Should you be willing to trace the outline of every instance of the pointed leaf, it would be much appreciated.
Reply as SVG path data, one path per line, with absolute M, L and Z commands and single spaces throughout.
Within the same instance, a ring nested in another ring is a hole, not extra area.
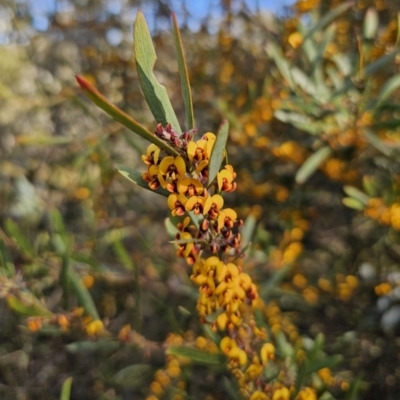
M 24 234 L 15 222 L 11 219 L 7 219 L 5 222 L 6 233 L 13 238 L 18 249 L 23 252 L 26 256 L 35 257 L 35 252 L 28 240 Z
M 365 208 L 365 204 L 364 204 L 360 201 L 354 198 L 350 197 L 346 197 L 342 199 L 342 202 L 346 207 L 351 208 L 357 210 L 362 210 Z
M 176 47 L 178 67 L 181 79 L 181 87 L 185 108 L 187 129 L 194 129 L 194 116 L 192 98 L 188 72 L 182 43 L 181 37 L 177 20 L 175 12 L 172 15 L 174 31 L 175 49 Z
M 141 173 L 126 166 L 122 164 L 116 164 L 116 167 L 119 173 L 125 177 L 127 179 L 139 186 L 156 193 L 167 197 L 171 194 L 166 190 L 161 187 L 161 186 L 154 190 L 149 187 L 147 182 L 142 178 L 142 173 Z
M 297 183 L 301 184 L 305 182 L 319 167 L 327 158 L 331 155 L 332 151 L 330 147 L 326 146 L 318 150 L 307 159 L 300 168 L 297 172 L 295 179 Z
M 277 44 L 271 41 L 271 42 L 267 43 L 266 49 L 269 56 L 271 58 L 275 61 L 277 67 L 282 76 L 286 81 L 289 86 L 292 90 L 295 90 L 295 84 L 291 74 L 289 63 L 286 60 Z
M 158 137 L 123 111 L 114 105 L 93 86 L 80 75 L 76 75 L 76 79 L 81 88 L 91 101 L 113 118 L 135 133 L 154 144 L 163 149 L 170 154 L 179 155 L 179 153 L 172 147 Z
M 139 11 L 134 26 L 134 54 L 140 83 L 146 100 L 153 115 L 158 123 L 165 125 L 170 123 L 175 131 L 181 134 L 181 129 L 167 93 L 166 89 L 163 85 L 159 84 L 154 75 L 153 70 L 155 63 L 157 57 L 154 48 L 149 30 L 143 13 Z
M 222 354 L 213 354 L 202 351 L 195 348 L 188 347 L 182 346 L 172 346 L 167 349 L 166 354 L 171 355 L 180 356 L 188 358 L 193 362 L 197 364 L 210 365 L 219 365 L 224 362 L 225 358 Z
M 54 315 L 49 311 L 41 304 L 39 300 L 30 293 L 21 293 L 20 298 L 12 294 L 7 295 L 6 299 L 9 307 L 16 312 L 21 315 L 28 316 L 38 316 L 49 317 Z
M 151 376 L 154 370 L 154 369 L 151 365 L 143 364 L 134 364 L 129 366 L 122 369 L 118 372 L 112 377 L 112 381 L 116 384 L 124 387 L 135 388 L 143 386 L 147 380 L 149 376 Z
M 369 198 L 369 196 L 365 194 L 365 193 L 354 187 L 349 185 L 347 185 L 343 187 L 344 192 L 349 196 L 352 198 L 356 199 L 365 205 L 368 204 Z
M 391 64 L 397 55 L 400 51 L 400 47 L 397 47 L 391 52 L 379 58 L 375 61 L 372 63 L 367 65 L 364 70 L 363 73 L 365 77 L 366 77 L 373 74 L 377 72 L 381 69 L 389 64 Z
M 107 352 L 113 352 L 117 350 L 121 347 L 121 343 L 115 340 L 105 339 L 106 340 L 90 341 L 79 341 L 68 344 L 65 346 L 67 351 L 70 353 L 82 354 L 84 352 L 89 352 L 98 353 L 102 351 Z
M 72 377 L 68 377 L 64 382 L 61 389 L 60 400 L 70 400 L 70 396 L 72 383 L 73 378 Z
M 94 320 L 99 320 L 100 318 L 98 313 L 94 302 L 88 290 L 84 285 L 81 278 L 75 270 L 71 266 L 68 270 L 68 278 L 71 285 L 75 293 L 79 303 L 84 309 L 87 314 Z
M 229 123 L 227 120 L 223 120 L 219 128 L 215 142 L 211 154 L 208 169 L 209 167 L 209 175 L 208 179 L 207 186 L 211 185 L 220 169 L 221 164 L 223 159 L 229 131 Z
M 328 13 L 324 15 L 325 16 L 320 19 L 319 19 L 318 23 L 313 26 L 307 33 L 304 38 L 302 43 L 298 48 L 298 49 L 311 37 L 318 31 L 322 29 L 333 21 L 341 14 L 348 9 L 354 5 L 354 1 L 350 1 L 343 4 L 335 8 Z
M 375 38 L 379 24 L 379 20 L 377 10 L 371 7 L 367 10 L 367 11 L 365 16 L 363 30 L 363 34 L 366 39 L 371 40 Z
M 332 356 L 325 356 L 324 358 L 307 363 L 306 364 L 306 370 L 304 374 L 309 375 L 323 368 L 327 368 L 331 369 L 334 366 L 339 363 L 343 360 L 343 356 L 339 355 L 336 355 Z
M 377 135 L 367 128 L 363 128 L 363 132 L 365 136 L 371 145 L 384 154 L 384 155 L 389 156 L 392 154 L 392 149 L 388 146 L 381 140 L 377 137 Z
M 400 87 L 400 74 L 397 74 L 388 80 L 382 88 L 379 93 L 377 99 L 376 109 L 378 109 L 382 104 L 394 91 Z

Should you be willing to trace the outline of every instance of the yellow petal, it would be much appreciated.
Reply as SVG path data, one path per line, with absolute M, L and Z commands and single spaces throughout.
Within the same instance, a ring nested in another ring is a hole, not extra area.
M 178 199 L 178 195 L 174 193 L 170 195 L 169 196 L 167 201 L 168 207 L 172 210 L 176 208 L 176 206 L 175 205 Z
M 187 149 L 188 159 L 192 161 L 196 153 L 197 147 L 196 143 L 192 141 L 188 143 Z
M 237 219 L 237 214 L 233 209 L 229 208 L 223 210 L 226 218 L 230 218 L 233 222 L 234 221 Z
M 208 197 L 205 202 L 203 210 L 203 214 L 206 215 L 210 209 L 212 205 L 212 197 Z
M 185 205 L 186 212 L 187 211 L 191 211 L 194 207 L 197 202 L 198 204 L 198 198 L 197 196 L 193 196 L 189 198 Z
M 185 193 L 188 189 L 189 184 L 190 186 L 191 179 L 186 177 L 179 180 L 177 185 L 179 194 L 180 193 Z
M 212 196 L 212 203 L 216 205 L 217 210 L 219 210 L 223 207 L 224 203 L 223 197 L 221 195 L 217 194 L 216 194 Z
M 173 164 L 174 164 L 174 157 L 170 156 L 166 156 L 168 157 L 163 158 L 159 166 L 159 170 L 161 174 L 166 175 L 170 166 Z
M 185 162 L 183 158 L 179 156 L 177 156 L 176 158 L 175 156 L 174 165 L 175 165 L 179 175 L 182 177 L 185 176 L 186 172 L 186 166 Z

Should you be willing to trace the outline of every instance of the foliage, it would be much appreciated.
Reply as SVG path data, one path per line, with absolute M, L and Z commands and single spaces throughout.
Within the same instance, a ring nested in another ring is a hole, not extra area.
M 234 5 L 224 1 L 216 34 L 208 17 L 198 32 L 183 27 L 180 37 L 175 17 L 169 33 L 157 31 L 171 10 L 154 1 L 157 24 L 150 23 L 155 50 L 142 13 L 135 23 L 134 59 L 130 59 L 132 20 L 118 19 L 99 4 L 74 4 L 75 17 L 61 10 L 54 14 L 49 31 L 62 36 L 61 42 L 53 42 L 50 35 L 32 34 L 25 3 L 2 6 L 11 31 L 7 40 L 28 44 L 0 48 L 1 151 L 6 155 L 1 159 L 0 302 L 2 309 L 0 368 L 0 398 L 102 399 L 147 398 L 358 399 L 393 398 L 400 389 L 398 364 L 400 316 L 398 303 L 400 214 L 398 164 L 399 35 L 396 2 L 351 2 L 300 0 L 281 17 L 243 11 L 236 13 Z M 171 166 L 179 171 L 182 158 L 192 182 L 176 181 Z M 105 113 L 90 104 L 73 81 L 75 72 L 84 91 Z M 106 42 L 116 28 L 124 38 L 115 46 Z M 84 21 L 90 10 L 98 29 L 90 30 Z M 174 247 L 190 263 L 187 267 L 174 255 Z M 195 22 L 188 12 L 185 27 Z M 165 221 L 167 204 L 172 215 Z

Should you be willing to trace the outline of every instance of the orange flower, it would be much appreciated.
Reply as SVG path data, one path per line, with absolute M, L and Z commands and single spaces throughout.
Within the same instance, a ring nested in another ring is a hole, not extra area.
M 237 218 L 237 214 L 233 209 L 227 208 L 228 209 L 221 210 L 219 215 L 218 218 L 218 229 L 219 231 L 222 227 L 231 228 L 233 227 L 234 222 Z
M 230 165 L 226 165 L 224 170 L 220 171 L 217 175 L 217 177 L 218 187 L 219 191 L 232 192 L 236 189 L 237 184 L 232 181 L 236 178 L 236 174 L 233 169 L 234 168 Z
M 196 179 L 192 178 L 184 177 L 178 181 L 177 188 L 178 188 L 178 192 L 185 195 L 189 197 L 196 195 L 200 195 L 204 192 L 204 188 L 200 181 Z
M 166 156 L 168 157 L 164 157 L 160 164 L 159 168 L 160 168 L 159 172 L 164 176 L 171 177 L 174 179 L 177 179 L 179 175 L 179 177 L 184 177 L 186 172 L 186 167 L 185 162 L 183 158 L 179 156 L 175 157 L 175 158 L 171 156 Z
M 180 216 L 184 215 L 185 211 L 185 203 L 187 202 L 187 198 L 182 194 L 180 194 L 172 193 L 168 198 L 167 202 L 169 207 L 172 211 L 172 215 L 175 216 Z
M 208 197 L 205 202 L 203 211 L 204 215 L 209 214 L 210 218 L 215 219 L 219 214 L 220 209 L 223 207 L 224 201 L 221 195 L 216 194 Z
M 188 211 L 193 211 L 195 215 L 202 213 L 204 206 L 205 202 L 205 198 L 200 196 L 191 196 L 187 201 L 185 205 L 185 210 Z
M 147 172 L 142 174 L 142 178 L 147 182 L 148 182 L 150 188 L 153 190 L 157 189 L 160 185 L 160 183 L 158 177 L 159 171 L 159 167 L 155 165 L 150 165 Z
M 141 156 L 143 162 L 149 165 L 156 164 L 158 163 L 160 153 L 161 149 L 154 144 L 150 144 L 147 149 L 146 154 Z

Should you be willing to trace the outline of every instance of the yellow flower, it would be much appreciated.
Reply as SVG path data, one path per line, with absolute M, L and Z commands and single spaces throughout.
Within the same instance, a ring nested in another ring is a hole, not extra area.
M 300 391 L 296 397 L 296 400 L 317 400 L 317 396 L 315 390 L 309 387 L 305 387 Z
M 220 171 L 217 175 L 217 179 L 218 187 L 219 191 L 232 192 L 235 190 L 237 185 L 232 181 L 235 179 L 236 175 L 231 165 L 226 165 L 224 170 Z
M 272 400 L 289 400 L 290 398 L 290 392 L 288 388 L 284 387 L 283 387 L 276 390 L 275 391 L 273 395 Z
M 273 360 L 275 356 L 275 348 L 273 344 L 271 343 L 265 343 L 262 347 L 260 351 L 260 356 L 263 363 L 264 364 L 265 364 L 269 361 L 267 360 Z
M 162 186 L 172 192 L 174 192 L 175 188 L 173 184 L 178 178 L 183 178 L 186 173 L 186 166 L 185 161 L 182 157 L 178 156 L 176 157 L 168 156 L 163 158 L 159 166 L 158 178 Z
M 91 322 L 86 326 L 86 331 L 89 336 L 96 336 L 104 330 L 104 326 L 101 320 L 95 320 Z
M 179 193 L 185 195 L 189 197 L 196 195 L 200 195 L 204 192 L 204 188 L 202 184 L 199 180 L 192 178 L 184 177 L 178 181 L 177 188 Z
M 147 172 L 142 174 L 142 178 L 147 182 L 148 182 L 150 188 L 153 190 L 157 189 L 160 185 L 159 178 L 158 180 L 159 167 L 155 165 L 150 165 Z
M 205 198 L 200 196 L 191 196 L 187 201 L 185 205 L 185 210 L 189 212 L 189 211 L 193 211 L 195 215 L 197 215 L 203 212 L 203 208 L 205 203 Z
M 228 337 L 230 336 L 226 336 L 221 340 L 220 344 L 220 348 L 221 350 L 224 354 L 228 354 L 232 348 L 237 347 L 237 343 L 236 343 L 235 339 Z
M 224 202 L 224 201 L 221 195 L 215 194 L 215 195 L 207 197 L 205 203 L 203 212 L 205 216 L 207 214 L 209 215 L 211 219 L 215 219 L 219 214 L 219 213 L 223 206 Z
M 168 206 L 172 211 L 172 215 L 175 216 L 180 216 L 184 215 L 185 211 L 185 205 L 187 201 L 187 199 L 183 194 L 179 194 L 174 193 L 170 194 L 167 201 L 168 205 Z
M 143 162 L 149 165 L 156 164 L 158 163 L 160 153 L 161 149 L 154 144 L 150 144 L 147 149 L 146 154 L 141 156 Z
M 234 222 L 237 218 L 237 214 L 233 209 L 227 208 L 228 209 L 221 210 L 219 215 L 218 218 L 218 231 L 223 227 L 229 228 L 233 228 Z
M 241 367 L 247 364 L 247 356 L 246 352 L 238 347 L 233 347 L 228 353 L 227 355 L 229 359 L 229 363 L 232 367 L 236 368 L 237 367 Z

